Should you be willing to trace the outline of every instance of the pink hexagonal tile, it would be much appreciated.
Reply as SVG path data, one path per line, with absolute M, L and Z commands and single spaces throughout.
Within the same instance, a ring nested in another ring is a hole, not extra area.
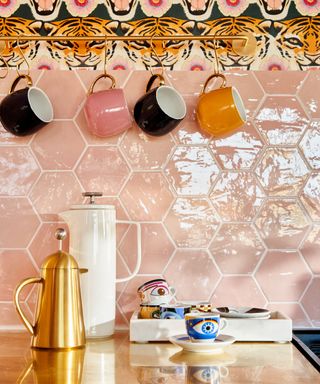
M 320 83 L 320 74 L 316 71 L 308 71 L 308 75 L 298 94 L 302 102 L 306 108 L 308 112 L 312 118 L 320 118 L 320 108 L 319 106 L 320 102 L 320 98 L 318 94 L 315 90 L 319 87 Z
M 312 168 L 319 170 L 320 168 L 320 122 L 312 122 L 310 128 L 307 129 L 303 138 L 300 143 L 300 146 L 306 159 Z
M 303 189 L 301 196 L 301 200 L 303 204 L 307 210 L 312 220 L 319 221 L 320 219 L 320 173 L 313 173 L 310 177 Z
M 40 170 L 29 148 L 25 147 L 0 147 L 0 195 L 26 195 L 40 174 Z
M 218 227 L 219 219 L 207 200 L 203 198 L 177 198 L 167 215 L 164 222 L 165 225 L 172 238 L 178 247 L 197 248 L 203 248 L 207 247 L 216 231 Z
M 187 113 L 185 118 L 184 121 L 187 121 L 196 122 L 196 109 L 198 101 L 198 95 L 187 95 L 183 97 L 185 101 L 187 109 Z M 198 125 L 198 128 L 202 134 L 202 130 L 201 130 Z M 180 124 L 177 129 L 176 127 L 176 131 L 180 128 Z M 183 123 L 184 122 L 179 123 L 182 125 Z
M 38 273 L 36 269 L 33 265 L 26 251 L 18 250 L 2 250 L 0 253 L 0 268 L 1 272 L 0 289 L 0 301 L 9 301 L 13 300 L 13 293 L 16 286 L 24 279 L 28 277 L 37 277 Z M 27 296 L 30 291 L 32 286 L 31 285 L 22 290 L 20 296 L 22 301 L 26 299 Z
M 199 129 L 198 123 L 189 120 L 185 120 L 179 124 L 179 128 L 172 131 L 172 135 L 178 144 L 206 144 L 209 142 L 211 136 L 205 132 Z
M 144 274 L 150 274 L 162 272 L 171 257 L 174 250 L 174 247 L 163 227 L 160 223 L 141 224 L 142 236 L 142 261 L 139 273 Z M 120 251 L 131 271 L 134 269 L 137 255 L 136 236 L 136 231 L 134 228 L 130 228 L 123 239 L 119 248 Z
M 184 95 L 199 95 L 202 91 L 205 82 L 211 73 L 204 71 L 193 71 L 191 77 L 189 71 L 168 71 L 167 76 L 168 80 L 175 89 L 179 92 Z
M 209 150 L 204 146 L 178 146 L 173 153 L 165 169 L 165 173 L 170 184 L 173 185 L 177 193 L 183 195 L 207 195 L 214 181 L 216 180 L 219 170 Z
M 55 231 L 59 228 L 65 228 L 69 233 L 68 226 L 64 223 L 59 222 L 55 223 L 43 223 L 38 231 L 36 235 L 33 239 L 29 247 L 29 251 L 30 251 L 33 258 L 36 262 L 40 268 L 44 259 L 51 254 L 55 253 L 59 248 L 59 243 L 55 236 Z M 63 242 L 63 250 L 68 253 L 69 245 L 69 235 Z
M 119 305 L 117 303 L 116 308 L 116 316 L 115 320 L 116 326 L 116 330 L 121 330 L 128 329 L 129 323 L 128 321 L 122 312 Z
M 254 113 L 261 101 L 264 95 L 263 91 L 260 85 L 256 79 L 253 74 L 248 71 L 238 71 L 230 74 L 230 72 L 226 74 L 228 86 L 232 86 L 236 88 L 239 92 L 243 101 L 247 113 L 247 117 L 250 119 L 253 117 Z
M 225 221 L 248 221 L 253 219 L 263 201 L 264 195 L 256 180 L 250 172 L 223 172 L 214 187 L 210 195 L 211 202 L 221 217 Z
M 119 144 L 120 141 L 124 134 L 121 134 L 113 136 L 106 138 L 96 136 L 89 132 L 87 125 L 87 122 L 85 118 L 84 111 L 83 106 L 84 108 L 84 103 L 83 103 L 80 110 L 75 119 L 75 123 L 82 134 L 86 142 L 90 145 L 115 145 Z
M 116 211 L 116 219 L 119 220 L 127 220 L 129 219 L 127 214 L 124 209 L 120 201 L 117 197 L 107 197 L 103 196 L 105 197 L 99 197 L 95 199 L 96 204 L 99 204 L 112 205 L 115 207 Z M 85 199 L 84 203 L 88 204 L 89 202 L 90 201 Z
M 77 113 L 80 106 L 86 97 L 85 91 L 76 75 L 73 71 L 67 71 L 51 70 L 49 71 L 44 71 L 42 76 L 38 83 L 38 87 L 42 89 L 49 97 L 53 105 L 55 119 L 72 119 Z
M 90 147 L 85 152 L 76 170 L 76 173 L 85 190 L 90 191 L 100 191 L 107 195 L 117 195 L 128 176 L 130 171 L 128 166 L 117 147 Z
M 256 160 L 259 153 L 263 146 L 263 144 L 260 136 L 251 122 L 247 122 L 245 125 L 229 136 L 217 139 L 212 139 L 210 146 L 214 154 L 216 159 L 222 168 L 231 170 L 236 169 L 243 169 L 250 168 Z
M 223 224 L 211 244 L 210 251 L 221 271 L 226 274 L 248 274 L 253 272 L 257 264 L 263 255 L 265 250 L 263 245 L 255 229 L 250 224 Z
M 300 327 L 310 327 L 311 325 L 310 321 L 307 318 L 299 303 L 269 303 L 267 307 L 269 310 L 274 311 L 278 311 L 284 314 L 290 318 L 291 318 L 293 322 L 293 326 L 297 328 Z
M 254 75 L 255 75 L 266 93 L 271 94 L 295 94 L 297 90 L 301 85 L 306 77 L 306 72 L 300 71 L 255 71 Z
M 295 97 L 281 96 L 272 96 L 274 97 L 269 97 L 264 101 L 255 118 L 255 122 L 257 127 L 270 145 L 279 145 L 296 144 L 306 128 L 308 124 L 308 119 L 302 107 L 299 102 Z
M 268 148 L 262 157 L 255 171 L 266 192 L 272 196 L 281 196 L 296 195 L 301 188 L 309 174 L 308 168 L 299 153 L 297 149 L 283 148 Z
M 284 251 L 269 251 L 264 258 L 255 275 L 257 280 L 269 301 L 298 301 L 304 290 L 311 279 L 312 275 L 300 256 L 296 251 Z
M 0 224 L 0 248 L 25 248 L 35 233 L 40 223 L 38 218 L 29 202 L 26 198 L 8 198 L 4 197 L 0 199 L 0 215 L 1 219 Z
M 165 271 L 164 274 L 165 279 L 176 289 L 176 299 L 179 301 L 187 300 L 208 301 L 213 290 L 219 281 L 220 275 L 212 260 L 206 251 L 194 250 L 178 250 L 173 257 Z
M 137 294 L 137 290 L 139 286 L 148 281 L 158 278 L 162 278 L 162 275 L 149 275 L 140 276 L 138 275 L 128 282 L 121 295 L 118 301 L 120 307 L 127 320 L 129 321 L 134 311 L 139 310 L 140 300 Z
M 32 190 L 30 196 L 34 206 L 39 214 L 40 214 L 43 220 L 50 221 L 58 221 L 58 214 L 63 211 L 68 209 L 72 205 L 81 203 L 82 199 L 81 195 L 82 191 L 80 185 L 72 172 L 64 171 L 66 172 L 44 172 L 39 179 Z
M 125 87 L 124 85 L 124 90 L 128 104 L 130 110 L 133 112 L 133 110 L 134 106 L 140 97 L 146 93 L 146 86 L 149 79 L 151 75 L 148 71 L 132 71 L 129 78 L 126 82 Z
M 133 128 L 127 131 L 121 143 L 122 152 L 134 170 L 159 170 L 167 160 L 174 145 L 174 141 L 170 135 L 165 135 L 161 137 L 152 137 L 144 134 L 135 124 Z
M 297 248 L 307 231 L 309 226 L 308 222 L 303 212 L 295 199 L 268 199 L 265 203 L 258 215 L 256 221 L 256 225 L 260 233 L 268 248 L 273 249 L 283 248 L 284 249 L 292 249 Z
M 161 220 L 172 203 L 173 197 L 170 191 L 163 175 L 158 172 L 147 173 L 141 172 L 137 172 L 132 174 L 121 193 L 120 198 L 132 220 L 153 221 Z
M 320 290 L 320 277 L 315 277 L 312 281 L 310 286 L 308 288 L 303 297 L 301 301 L 302 306 L 303 306 L 312 322 L 313 327 L 320 327 L 320 308 L 318 299 Z
M 25 328 L 21 321 L 21 320 L 16 311 L 12 302 L 2 302 L 4 303 L 0 303 L 0 326 L 4 327 L 7 329 L 17 329 L 25 331 Z M 27 306 L 22 301 L 21 306 L 23 311 L 27 312 L 28 310 Z
M 304 258 L 305 259 L 312 270 L 314 274 L 320 274 L 320 260 L 319 256 L 320 252 L 320 225 L 314 225 L 311 231 L 307 236 L 303 243 L 303 245 L 300 250 Z
M 249 306 L 264 307 L 266 303 L 266 300 L 252 277 L 248 276 L 224 276 L 216 288 L 211 298 L 211 302 L 215 307 L 224 306 Z
M 32 149 L 41 165 L 43 169 L 47 170 L 62 169 L 72 169 L 82 152 L 85 146 L 85 144 L 75 124 L 71 121 L 55 121 L 37 133 L 31 145 Z
M 87 92 L 97 77 L 104 73 L 102 70 L 97 70 L 93 71 L 89 70 L 81 70 L 81 69 L 76 72 L 78 76 L 83 84 Z M 122 88 L 132 72 L 128 70 L 112 70 L 107 72 L 115 79 L 115 88 Z M 95 84 L 94 89 L 94 93 L 102 90 L 109 89 L 111 85 L 111 80 L 107 79 L 101 79 Z

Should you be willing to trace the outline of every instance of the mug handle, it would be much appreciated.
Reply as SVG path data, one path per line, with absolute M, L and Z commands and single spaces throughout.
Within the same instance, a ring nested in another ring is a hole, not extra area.
M 149 91 L 151 88 L 156 79 L 159 79 L 159 82 L 160 86 L 165 84 L 165 80 L 163 76 L 160 74 L 153 74 L 150 78 L 147 84 L 146 88 L 146 92 L 150 92 Z
M 225 88 L 226 86 L 227 81 L 225 76 L 224 75 L 219 73 L 214 73 L 216 74 L 211 75 L 206 81 L 202 91 L 202 94 L 205 93 L 206 89 L 209 84 L 211 80 L 218 77 L 222 79 L 222 83 L 220 87 L 218 88 Z
M 227 323 L 226 319 L 222 318 L 220 318 L 220 325 L 218 334 L 220 334 L 222 330 L 226 328 L 227 324 Z
M 131 275 L 128 276 L 123 278 L 116 278 L 116 283 L 118 283 L 125 282 L 130 280 L 137 275 L 141 265 L 141 261 L 142 257 L 141 253 L 141 227 L 140 223 L 137 223 L 130 221 L 117 220 L 116 223 L 125 224 L 132 224 L 137 226 L 137 258 L 136 265 Z
M 113 89 L 115 86 L 116 82 L 114 77 L 113 76 L 106 73 L 99 75 L 94 81 L 91 85 L 88 92 L 88 95 L 91 95 L 93 93 L 94 87 L 99 80 L 103 78 L 109 78 L 111 81 L 112 82 L 110 88 L 108 89 Z
M 220 368 L 220 376 L 223 378 L 227 377 L 229 375 L 229 371 L 227 367 L 223 366 L 218 367 Z
M 31 87 L 33 84 L 32 79 L 29 75 L 23 74 L 18 76 L 17 76 L 15 80 L 13 82 L 10 88 L 9 93 L 10 94 L 14 92 L 16 87 L 20 81 L 22 79 L 26 79 L 27 81 L 28 86 Z

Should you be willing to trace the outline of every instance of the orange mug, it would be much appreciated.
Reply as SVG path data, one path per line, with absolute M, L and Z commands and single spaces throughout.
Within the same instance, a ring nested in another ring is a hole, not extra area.
M 217 73 L 212 75 L 207 79 L 199 99 L 197 107 L 196 116 L 201 129 L 210 134 L 216 137 L 222 136 L 235 130 L 243 125 L 247 120 L 245 107 L 239 94 L 236 88 L 226 86 L 226 80 L 225 76 L 219 73 Z M 212 90 L 206 94 L 206 89 L 211 80 L 217 77 L 223 79 L 220 88 Z

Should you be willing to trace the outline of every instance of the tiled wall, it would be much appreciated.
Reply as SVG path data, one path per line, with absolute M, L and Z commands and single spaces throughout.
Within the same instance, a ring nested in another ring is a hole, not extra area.
M 204 72 L 167 72 L 167 80 L 183 94 L 188 106 L 188 117 L 172 134 L 159 138 L 150 138 L 134 127 L 121 136 L 105 139 L 94 138 L 87 132 L 82 109 L 88 87 L 98 73 L 91 71 L 64 71 L 32 72 L 36 84 L 47 92 L 54 104 L 56 120 L 33 137 L 17 138 L 0 129 L 0 327 L 21 327 L 12 303 L 12 291 L 21 279 L 38 274 L 42 259 L 58 247 L 53 236 L 58 214 L 72 204 L 82 202 L 81 192 L 85 190 L 102 191 L 107 197 L 100 201 L 116 204 L 118 218 L 141 221 L 143 233 L 143 261 L 139 276 L 129 282 L 118 285 L 117 320 L 119 326 L 127 326 L 132 312 L 137 306 L 136 288 L 140 283 L 157 276 L 163 276 L 176 288 L 178 300 L 210 300 L 216 305 L 253 305 L 282 310 L 294 319 L 297 326 L 320 326 L 319 292 L 320 285 L 320 98 L 318 94 L 320 75 L 319 71 L 299 72 L 251 72 L 235 71 L 227 73 L 229 83 L 237 87 L 244 100 L 250 121 L 240 130 L 227 138 L 215 140 L 198 131 L 194 112 L 199 92 L 208 74 Z M 125 276 L 135 265 L 134 230 L 118 227 L 118 275 Z M 138 72 L 116 71 L 117 85 L 123 87 L 131 109 L 139 96 L 143 94 L 149 73 L 145 71 Z M 35 292 L 26 289 L 22 295 L 25 309 L 34 310 Z M 12 72 L 0 85 L 0 94 L 5 94 L 16 73 Z

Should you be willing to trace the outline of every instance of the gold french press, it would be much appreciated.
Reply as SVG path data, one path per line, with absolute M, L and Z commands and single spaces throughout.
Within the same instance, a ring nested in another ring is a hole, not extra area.
M 85 344 L 85 332 L 80 287 L 80 273 L 87 272 L 87 269 L 79 269 L 78 265 L 74 257 L 67 253 L 62 251 L 62 242 L 66 235 L 66 230 L 58 228 L 54 236 L 59 240 L 59 250 L 45 259 L 41 267 L 41 277 L 35 277 L 27 278 L 20 282 L 16 288 L 14 294 L 14 301 L 16 309 L 25 326 L 32 335 L 31 346 L 35 348 L 43 348 L 66 349 L 83 347 Z M 40 284 L 36 309 L 35 323 L 33 326 L 23 312 L 19 302 L 19 296 L 22 289 L 29 284 Z

